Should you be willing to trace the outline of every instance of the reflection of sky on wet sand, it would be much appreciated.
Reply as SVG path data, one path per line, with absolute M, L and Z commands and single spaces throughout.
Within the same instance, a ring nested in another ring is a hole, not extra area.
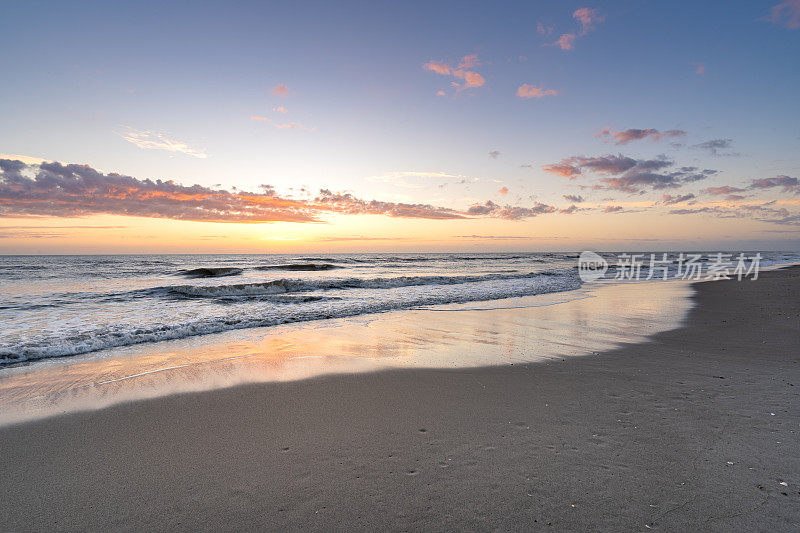
M 215 335 L 136 346 L 0 370 L 0 423 L 77 410 L 99 408 L 123 401 L 230 386 L 243 383 L 296 380 L 325 374 L 369 371 L 392 368 L 425 367 L 452 368 L 530 362 L 602 351 L 624 343 L 637 342 L 654 333 L 676 327 L 689 309 L 691 289 L 688 284 L 655 282 L 623 285 L 598 285 L 578 291 L 486 302 L 441 306 L 270 328 L 232 331 Z

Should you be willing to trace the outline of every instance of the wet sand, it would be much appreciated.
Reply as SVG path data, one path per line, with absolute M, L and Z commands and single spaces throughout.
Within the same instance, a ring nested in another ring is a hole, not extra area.
M 546 362 L 463 369 L 394 370 L 237 387 L 120 404 L 98 411 L 72 414 L 0 428 L 1 530 L 137 529 L 281 529 L 324 530 L 426 529 L 513 530 L 547 528 L 566 530 L 712 529 L 797 530 L 800 520 L 800 268 L 762 273 L 758 281 L 700 283 L 685 327 L 655 335 L 649 342 L 630 345 L 600 354 Z

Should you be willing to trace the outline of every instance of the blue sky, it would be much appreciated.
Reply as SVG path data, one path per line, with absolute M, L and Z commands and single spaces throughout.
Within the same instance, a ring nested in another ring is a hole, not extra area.
M 563 194 L 581 193 L 599 207 L 641 200 L 641 195 L 580 190 L 576 182 L 544 171 L 540 167 L 572 157 L 622 153 L 635 159 L 670 158 L 676 165 L 719 170 L 701 186 L 746 185 L 755 179 L 800 175 L 799 81 L 800 34 L 793 21 L 800 4 L 789 0 L 776 18 L 771 11 L 780 1 L 761 2 L 340 2 L 269 3 L 265 2 L 129 2 L 4 2 L 0 31 L 0 65 L 5 75 L 0 87 L 0 153 L 91 165 L 99 171 L 251 190 L 266 182 L 287 196 L 296 187 L 348 191 L 362 198 L 433 204 L 455 209 L 490 200 L 522 207 L 537 201 L 563 209 Z M 619 132 L 632 128 L 685 131 L 676 148 L 669 140 L 642 140 L 619 145 L 594 136 L 605 127 Z M 431 60 L 455 68 L 467 56 L 476 56 L 472 69 L 485 80 L 481 86 L 455 90 L 449 83 L 460 79 L 423 68 Z M 192 153 L 143 148 L 124 139 L 145 133 L 185 144 Z M 723 157 L 693 146 L 712 139 L 731 139 Z M 520 98 L 516 92 L 524 83 L 558 93 L 540 98 Z M 578 9 L 589 9 L 593 19 L 586 29 L 575 14 Z M 571 50 L 553 44 L 563 34 L 575 35 Z M 457 188 L 443 173 L 469 180 Z M 648 190 L 648 198 L 656 202 L 664 191 Z M 280 84 L 289 90 L 283 97 L 272 92 Z M 501 185 L 510 192 L 497 198 Z

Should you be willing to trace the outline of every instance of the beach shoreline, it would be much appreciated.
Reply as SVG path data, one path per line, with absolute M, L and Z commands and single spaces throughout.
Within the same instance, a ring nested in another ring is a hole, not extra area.
M 328 375 L 300 381 L 254 384 L 120 404 L 102 410 L 76 413 L 0 428 L 1 486 L 11 504 L 0 507 L 0 526 L 7 530 L 148 529 L 162 530 L 329 529 L 533 529 L 550 525 L 561 530 L 726 529 L 788 530 L 800 527 L 800 416 L 796 408 L 800 394 L 800 302 L 797 295 L 800 267 L 763 272 L 757 281 L 696 283 L 695 305 L 681 327 L 656 334 L 644 343 L 627 345 L 596 355 L 535 363 L 456 369 L 399 369 L 360 374 Z

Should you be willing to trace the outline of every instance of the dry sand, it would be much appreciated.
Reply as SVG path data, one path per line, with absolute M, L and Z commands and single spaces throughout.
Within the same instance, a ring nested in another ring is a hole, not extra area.
M 456 370 L 414 370 L 331 376 L 296 382 L 251 385 L 124 404 L 98 411 L 61 416 L 0 429 L 0 530 L 150 529 L 441 530 L 537 529 L 582 530 L 798 530 L 800 518 L 800 268 L 763 273 L 758 281 L 701 283 L 685 327 L 654 336 L 651 342 L 558 362 Z

